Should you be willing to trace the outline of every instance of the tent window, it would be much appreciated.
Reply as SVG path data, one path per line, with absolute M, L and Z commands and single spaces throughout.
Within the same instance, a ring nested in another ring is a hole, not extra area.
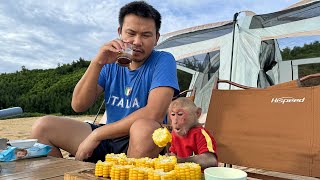
M 315 36 L 306 36 L 294 37 L 278 39 L 277 41 L 279 45 L 281 56 L 281 58 L 279 66 L 280 82 L 285 82 L 299 78 L 308 75 L 320 72 L 320 35 Z M 319 85 L 320 83 L 312 82 L 310 83 L 314 85 Z
M 206 85 L 207 82 L 213 77 L 214 73 L 216 73 L 219 68 L 220 64 L 220 51 L 213 51 L 203 54 L 201 54 L 181 59 L 177 61 L 177 64 L 184 67 L 191 69 L 200 73 L 194 80 L 194 86 L 199 90 Z
M 316 36 L 305 36 L 286 38 L 278 39 L 279 46 L 281 50 L 282 59 L 285 60 L 295 60 L 299 59 L 316 58 L 320 57 L 320 35 Z

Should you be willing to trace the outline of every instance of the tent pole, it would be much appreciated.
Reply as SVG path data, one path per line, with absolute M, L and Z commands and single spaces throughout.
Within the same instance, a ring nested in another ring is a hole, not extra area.
M 231 56 L 231 60 L 230 73 L 229 80 L 232 81 L 232 75 L 233 59 L 234 43 L 235 33 L 235 29 L 237 21 L 237 18 L 240 12 L 238 14 L 238 12 L 234 14 L 233 21 L 233 32 L 232 45 Z M 224 167 L 228 167 L 228 164 L 230 168 L 231 166 L 232 168 L 232 164 L 229 164 L 225 163 L 224 166 Z M 231 84 L 229 84 L 229 91 L 231 88 Z
M 235 30 L 236 25 L 237 21 L 237 18 L 240 12 L 238 12 L 234 14 L 233 21 L 233 34 L 232 43 L 231 60 L 230 73 L 229 80 L 232 81 L 232 77 L 233 59 L 234 46 Z M 229 89 L 231 89 L 231 85 L 229 83 Z

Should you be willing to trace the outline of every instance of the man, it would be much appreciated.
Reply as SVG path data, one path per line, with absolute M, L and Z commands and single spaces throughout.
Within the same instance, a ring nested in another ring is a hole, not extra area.
M 93 162 L 104 159 L 105 154 L 110 153 L 119 153 L 126 152 L 129 157 L 137 158 L 142 157 L 157 157 L 161 149 L 160 149 L 152 142 L 152 134 L 154 130 L 160 127 L 160 123 L 164 120 L 167 109 L 173 96 L 178 93 L 178 85 L 175 60 L 172 55 L 166 52 L 160 52 L 153 49 L 156 44 L 160 36 L 159 31 L 161 23 L 161 16 L 159 12 L 144 1 L 136 1 L 128 4 L 120 9 L 119 18 L 119 25 L 118 32 L 121 39 L 115 39 L 103 45 L 96 56 L 91 62 L 88 68 L 83 76 L 75 87 L 72 99 L 72 108 L 77 112 L 81 112 L 86 110 L 94 103 L 98 96 L 104 92 L 106 102 L 107 116 L 107 124 L 103 126 L 98 126 L 80 122 L 66 118 L 47 116 L 40 119 L 33 125 L 32 132 L 32 137 L 37 138 L 39 142 L 53 146 L 53 148 L 49 155 L 63 157 L 59 148 L 66 150 L 75 156 L 77 160 L 85 160 Z M 125 42 L 134 45 L 132 61 L 128 67 L 122 67 L 115 63 L 117 54 L 125 48 Z
M 217 166 L 218 162 L 216 152 L 216 144 L 213 135 L 205 128 L 201 126 L 198 122 L 202 110 L 195 105 L 193 101 L 186 97 L 180 97 L 172 102 L 169 107 L 168 112 L 169 119 L 171 120 L 172 126 L 172 140 L 171 145 L 169 149 L 171 155 L 176 155 L 179 163 L 188 162 L 194 162 L 199 164 L 203 170 L 208 167 Z

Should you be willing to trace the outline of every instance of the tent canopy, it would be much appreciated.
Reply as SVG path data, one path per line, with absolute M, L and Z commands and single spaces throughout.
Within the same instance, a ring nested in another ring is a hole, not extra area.
M 210 58 L 206 60 L 206 66 L 214 66 L 216 70 L 218 64 L 219 73 L 215 75 L 222 79 L 230 80 L 243 85 L 254 87 L 265 87 L 280 83 L 280 69 L 279 64 L 282 59 L 277 39 L 281 38 L 303 36 L 320 35 L 320 1 L 308 1 L 304 0 L 284 10 L 267 14 L 258 15 L 249 11 L 245 11 L 241 12 L 236 21 L 227 21 L 203 25 L 189 28 L 166 34 L 162 36 L 156 49 L 171 52 L 178 61 L 187 58 L 191 59 L 197 56 L 207 57 L 206 55 L 211 54 Z M 197 94 L 203 94 L 198 98 L 206 97 L 206 102 L 210 96 L 213 85 L 213 76 L 208 76 L 209 71 L 202 71 L 193 80 L 193 86 L 196 86 Z M 226 89 L 233 88 L 226 84 L 220 84 L 218 89 Z M 200 99 L 199 103 L 204 103 Z

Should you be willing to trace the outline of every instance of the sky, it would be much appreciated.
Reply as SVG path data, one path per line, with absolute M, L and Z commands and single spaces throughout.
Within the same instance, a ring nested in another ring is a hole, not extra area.
M 131 1 L 127 0 L 0 0 L 0 73 L 11 73 L 21 70 L 22 66 L 28 69 L 42 69 L 55 68 L 60 64 L 70 63 L 79 59 L 80 57 L 90 61 L 98 51 L 99 47 L 105 43 L 117 37 L 118 17 L 119 10 L 122 6 Z M 231 20 L 234 13 L 244 10 L 250 10 L 258 14 L 263 14 L 281 10 L 299 1 L 300 0 L 160 0 L 147 0 L 147 2 L 156 8 L 162 14 L 162 25 L 160 30 L 160 34 L 164 34 L 170 32 L 186 28 L 209 23 Z

